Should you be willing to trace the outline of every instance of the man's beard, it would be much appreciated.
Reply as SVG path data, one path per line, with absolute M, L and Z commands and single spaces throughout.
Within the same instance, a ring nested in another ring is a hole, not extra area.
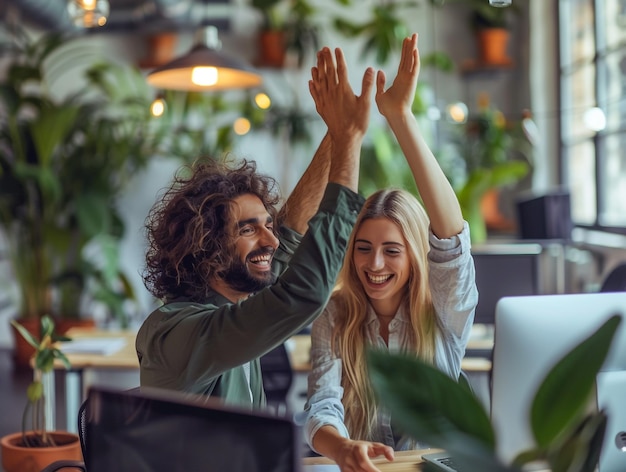
M 276 275 L 270 271 L 267 272 L 266 276 L 262 278 L 258 278 L 252 275 L 248 270 L 245 264 L 236 259 L 224 273 L 223 280 L 234 290 L 244 293 L 253 293 L 273 284 L 276 280 Z M 253 255 L 252 253 L 249 257 Z

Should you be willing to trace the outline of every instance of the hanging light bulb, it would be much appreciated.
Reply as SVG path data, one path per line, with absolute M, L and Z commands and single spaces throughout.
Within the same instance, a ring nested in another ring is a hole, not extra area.
M 162 94 L 158 94 L 154 101 L 152 103 L 150 107 L 150 111 L 152 116 L 156 118 L 160 117 L 165 113 L 166 107 L 166 103 L 164 98 Z
M 256 104 L 260 109 L 264 110 L 268 109 L 271 105 L 271 100 L 269 96 L 265 93 L 261 92 L 254 97 L 254 100 Z
M 466 123 L 468 115 L 468 109 L 466 104 L 462 102 L 457 102 L 449 104 L 446 108 L 446 116 L 448 121 L 459 124 Z
M 250 131 L 251 127 L 251 123 L 248 119 L 244 117 L 239 117 L 241 118 L 236 119 L 234 123 L 233 124 L 233 129 L 235 133 L 241 136 L 246 134 Z
M 109 0 L 68 0 L 67 5 L 67 10 L 72 21 L 77 26 L 87 28 L 102 26 L 106 23 L 110 9 Z
M 194 45 L 188 53 L 157 68 L 147 75 L 147 81 L 150 85 L 162 89 L 169 89 L 189 91 L 198 91 L 240 88 L 248 88 L 260 85 L 262 81 L 261 76 L 255 71 L 244 63 L 232 57 L 225 55 L 218 51 L 220 45 L 217 34 L 218 32 L 216 26 L 208 26 L 198 30 L 194 38 Z

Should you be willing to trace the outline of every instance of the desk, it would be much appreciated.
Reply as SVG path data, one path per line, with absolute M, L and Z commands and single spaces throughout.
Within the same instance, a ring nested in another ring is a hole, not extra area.
M 290 357 L 292 368 L 295 372 L 308 372 L 311 366 L 310 362 L 311 336 L 307 334 L 305 335 L 296 335 L 291 337 L 287 344 L 287 350 Z M 483 357 L 465 357 L 462 361 L 462 369 L 467 372 L 476 372 L 480 373 L 489 372 L 491 368 L 491 361 Z M 473 338 L 468 343 L 467 350 L 491 350 L 493 347 L 493 338 L 489 339 L 485 338 Z
M 55 369 L 63 373 L 65 381 L 65 395 L 67 426 L 68 432 L 77 432 L 77 423 L 78 411 L 83 399 L 83 378 L 85 371 L 91 370 L 118 371 L 130 372 L 137 371 L 137 378 L 139 365 L 135 347 L 136 332 L 126 331 L 109 331 L 80 328 L 71 328 L 66 335 L 75 340 L 83 338 L 123 338 L 125 342 L 124 346 L 118 351 L 108 355 L 98 354 L 70 353 L 66 355 L 72 367 L 66 371 L 62 363 L 55 361 Z M 55 404 L 54 395 L 46 395 L 46 412 L 52 412 Z M 50 375 L 50 381 L 52 385 L 48 384 L 46 388 L 46 392 L 54 392 L 54 375 Z M 55 416 L 53 412 L 48 426 L 54 428 Z
M 437 450 L 431 449 L 426 450 L 398 451 L 395 452 L 395 459 L 392 463 L 383 458 L 376 458 L 373 461 L 380 470 L 382 472 L 408 472 L 423 471 L 423 462 L 421 458 L 421 454 L 428 452 L 436 452 Z M 312 465 L 335 464 L 334 462 L 329 459 L 322 457 L 310 457 L 302 459 L 305 466 Z
M 491 360 L 483 356 L 475 357 L 468 353 L 474 352 L 485 353 L 491 353 L 493 346 L 493 331 L 480 325 L 475 325 L 467 347 L 468 356 L 462 358 L 461 368 L 468 376 L 474 392 L 489 412 L 490 408 L 490 374 L 492 366 Z M 305 376 L 311 369 L 310 359 L 311 339 L 309 334 L 304 335 L 295 335 L 287 341 L 287 350 L 289 354 L 292 368 L 295 373 Z M 306 394 L 306 386 L 303 390 Z

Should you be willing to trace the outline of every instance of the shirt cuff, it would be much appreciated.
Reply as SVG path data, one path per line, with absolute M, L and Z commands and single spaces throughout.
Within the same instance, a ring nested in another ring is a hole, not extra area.
M 465 252 L 469 252 L 471 248 L 470 242 L 469 227 L 468 223 L 464 221 L 463 229 L 460 233 L 449 238 L 442 239 L 438 238 L 429 228 L 429 242 L 431 249 L 429 256 L 430 259 L 435 262 L 447 262 L 457 257 Z

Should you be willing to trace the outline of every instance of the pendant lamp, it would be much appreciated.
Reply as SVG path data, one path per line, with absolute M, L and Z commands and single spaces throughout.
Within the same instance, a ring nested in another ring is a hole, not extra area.
M 83 28 L 91 28 L 105 25 L 109 14 L 110 9 L 109 0 L 67 0 L 67 10 L 71 20 L 75 26 Z
M 227 56 L 218 51 L 219 47 L 218 32 L 216 26 L 207 26 L 198 30 L 194 36 L 194 44 L 188 53 L 150 72 L 147 77 L 147 82 L 156 88 L 189 91 L 196 91 L 219 90 L 256 87 L 261 84 L 262 78 L 254 69 L 238 59 Z

